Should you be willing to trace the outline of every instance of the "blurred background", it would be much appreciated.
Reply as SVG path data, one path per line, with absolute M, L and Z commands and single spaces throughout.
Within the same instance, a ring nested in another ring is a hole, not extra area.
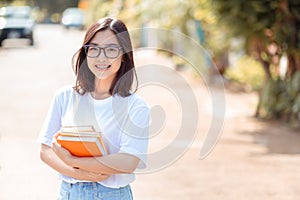
M 72 84 L 75 78 L 71 66 L 72 56 L 80 47 L 86 29 L 101 17 L 114 16 L 123 20 L 129 29 L 136 49 L 158 45 L 161 49 L 154 52 L 137 52 L 136 59 L 139 65 L 151 64 L 155 59 L 158 63 L 170 66 L 187 79 L 197 96 L 200 116 L 199 134 L 207 131 L 212 114 L 209 110 L 209 90 L 217 90 L 226 94 L 226 118 L 221 138 L 211 156 L 201 161 L 197 158 L 204 136 L 198 135 L 188 152 L 170 167 L 157 173 L 139 176 L 133 186 L 137 199 L 297 199 L 300 194 L 299 184 L 300 142 L 300 2 L 296 0 L 262 0 L 258 1 L 222 0 L 169 0 L 163 1 L 147 0 L 0 0 L 0 85 L 1 90 L 0 173 L 0 199 L 18 199 L 22 193 L 28 199 L 45 199 L 45 193 L 48 199 L 53 199 L 58 186 L 55 173 L 41 163 L 38 157 L 38 145 L 35 141 L 54 92 L 63 84 Z M 168 35 L 152 34 L 149 28 L 175 31 L 184 35 L 205 50 L 198 51 Z M 16 188 L 15 184 L 20 181 L 27 186 L 19 194 L 15 192 Z M 48 182 L 52 184 L 49 190 Z

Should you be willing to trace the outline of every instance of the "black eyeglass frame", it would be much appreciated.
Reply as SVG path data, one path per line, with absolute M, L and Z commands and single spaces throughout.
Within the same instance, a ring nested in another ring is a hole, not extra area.
M 116 45 L 117 46 L 111 46 L 101 47 L 93 45 L 83 45 L 84 51 L 87 57 L 94 58 L 98 57 L 101 53 L 102 49 L 103 49 L 104 54 L 106 58 L 113 59 L 117 58 L 119 56 L 121 51 L 120 50 L 124 48 L 121 47 Z M 113 48 L 111 47 L 116 48 L 120 51 L 117 52 L 119 53 L 115 56 L 114 57 L 110 57 L 106 55 L 106 50 L 104 49 L 109 48 Z M 89 47 L 97 48 L 99 49 L 99 53 L 95 56 L 88 56 L 88 53 L 87 52 Z

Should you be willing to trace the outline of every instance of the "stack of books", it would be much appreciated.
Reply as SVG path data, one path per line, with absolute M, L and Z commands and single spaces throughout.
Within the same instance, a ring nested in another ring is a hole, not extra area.
M 96 132 L 93 127 L 94 126 L 63 126 L 60 131 L 56 138 L 57 142 L 63 147 L 69 151 L 72 155 L 80 157 L 88 157 L 101 156 L 106 155 L 106 150 L 101 134 L 101 132 Z

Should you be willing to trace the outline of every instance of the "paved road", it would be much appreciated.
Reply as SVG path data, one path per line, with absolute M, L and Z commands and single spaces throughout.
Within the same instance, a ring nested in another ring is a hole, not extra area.
M 74 78 L 71 67 L 71 58 L 82 42 L 83 32 L 73 30 L 67 31 L 59 26 L 38 25 L 35 34 L 35 47 L 30 47 L 26 46 L 26 41 L 18 41 L 12 40 L 4 42 L 4 48 L 0 48 L 0 89 L 1 93 L 0 116 L 1 121 L 0 140 L 0 200 L 34 199 L 55 199 L 57 185 L 56 174 L 51 170 L 40 162 L 38 153 L 39 146 L 36 142 L 38 133 L 54 92 L 58 88 L 65 84 L 71 84 Z
M 169 87 L 174 86 L 177 92 L 192 90 L 196 96 L 200 122 L 193 143 L 187 151 L 177 159 L 153 173 L 138 175 L 136 183 L 132 184 L 135 199 L 153 199 L 158 200 L 179 199 L 183 200 L 214 199 L 230 200 L 235 199 L 270 199 L 274 200 L 298 199 L 300 195 L 300 151 L 299 147 L 300 137 L 288 129 L 277 124 L 269 124 L 257 121 L 251 118 L 255 106 L 256 96 L 252 94 L 238 94 L 226 92 L 227 117 L 221 139 L 212 153 L 204 160 L 199 159 L 200 148 L 205 134 L 210 127 L 211 117 L 210 101 L 207 89 L 199 80 L 182 73 L 181 74 L 189 84 L 188 88 L 179 80 L 174 78 L 178 73 L 163 73 L 165 68 L 161 68 L 160 73 L 152 74 L 146 72 L 141 76 L 146 79 L 150 77 L 155 78 L 164 77 L 164 81 Z M 38 26 L 36 33 L 36 47 L 28 47 L 11 41 L 0 50 L 0 88 L 1 93 L 0 116 L 1 123 L 0 138 L 0 200 L 7 200 L 48 200 L 55 199 L 58 189 L 58 183 L 55 172 L 41 162 L 39 158 L 39 146 L 36 142 L 36 138 L 55 90 L 63 85 L 72 83 L 74 79 L 71 68 L 70 59 L 81 43 L 83 33 L 75 30 L 66 31 L 59 26 Z M 165 85 L 154 84 L 149 87 L 143 86 L 140 93 L 148 102 L 150 106 L 155 107 L 153 117 L 164 120 L 164 130 L 157 135 L 153 135 L 150 141 L 150 152 L 156 152 L 166 148 L 171 142 L 175 140 L 182 121 L 180 117 L 182 112 L 194 112 L 196 107 L 189 107 L 183 111 L 173 93 Z M 149 64 L 164 65 L 168 67 L 172 67 L 170 60 L 159 57 L 154 52 L 140 51 L 136 57 L 138 66 L 143 66 Z M 186 143 L 175 143 L 177 149 Z

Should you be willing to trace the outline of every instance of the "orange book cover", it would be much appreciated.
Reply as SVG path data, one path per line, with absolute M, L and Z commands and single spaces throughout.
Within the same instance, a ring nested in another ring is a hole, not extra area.
M 58 134 L 56 138 L 58 143 L 63 147 L 67 149 L 72 155 L 80 157 L 86 157 L 101 156 L 106 155 L 106 151 L 105 146 L 103 140 L 102 142 L 101 134 L 97 132 L 93 132 L 89 131 L 88 133 L 83 131 L 84 132 L 71 131 L 69 130 L 65 132 L 61 130 L 59 134 Z

